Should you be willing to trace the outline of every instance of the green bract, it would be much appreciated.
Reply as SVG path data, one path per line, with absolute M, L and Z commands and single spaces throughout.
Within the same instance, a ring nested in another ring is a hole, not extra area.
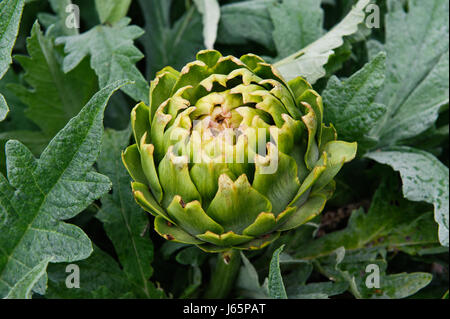
M 133 179 L 132 187 L 135 200 L 146 210 L 155 216 L 155 230 L 166 239 L 196 245 L 205 251 L 218 252 L 232 248 L 243 249 L 260 249 L 276 239 L 280 233 L 300 226 L 320 213 L 336 187 L 333 179 L 344 163 L 354 158 L 357 144 L 338 141 L 335 129 L 322 124 L 323 112 L 322 99 L 305 80 L 299 77 L 286 83 L 274 68 L 256 55 L 248 54 L 238 59 L 232 56 L 223 57 L 217 50 L 199 51 L 196 61 L 189 63 L 179 72 L 168 66 L 158 73 L 150 88 L 150 105 L 139 104 L 132 110 L 131 119 L 136 144 L 129 146 L 123 154 L 123 161 Z

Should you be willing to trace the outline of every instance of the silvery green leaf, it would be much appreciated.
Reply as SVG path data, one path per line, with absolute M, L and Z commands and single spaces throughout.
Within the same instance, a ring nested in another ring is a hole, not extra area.
M 371 129 L 384 114 L 386 111 L 386 105 L 375 103 L 375 98 L 385 79 L 385 61 L 386 57 L 385 53 L 381 52 L 361 69 L 349 78 L 342 81 L 335 76 L 331 77 L 322 95 L 327 112 L 324 114 L 326 122 L 333 124 L 339 133 L 339 137 L 348 141 L 357 141 L 361 149 L 361 144 L 370 142 L 371 138 L 369 134 Z
M 194 0 L 199 12 L 203 15 L 203 32 L 204 42 L 206 49 L 213 49 L 215 41 L 216 41 L 218 25 L 220 18 L 220 8 L 219 3 L 215 0 Z
M 18 31 L 23 9 L 24 4 L 25 0 L 3 0 L 0 4 L 0 18 L 1 16 L 0 24 L 0 80 L 8 69 L 10 64 L 12 63 L 11 52 L 15 43 Z
M 400 173 L 403 183 L 403 195 L 407 198 L 413 201 L 424 201 L 434 205 L 434 213 L 435 219 L 439 226 L 439 239 L 442 245 L 448 247 L 449 243 L 449 172 L 448 168 L 432 155 L 426 152 L 417 149 L 406 147 L 392 147 L 382 149 L 378 151 L 366 154 L 365 156 L 383 164 L 387 164 Z
M 383 118 L 373 130 L 373 134 L 378 135 L 381 141 L 381 145 L 394 145 L 397 141 L 418 135 L 433 125 L 442 106 L 448 104 L 449 100 L 449 2 L 445 0 L 433 0 L 427 1 L 407 0 L 407 12 L 399 1 L 388 1 L 388 12 L 386 16 L 386 39 L 385 44 L 370 44 L 371 52 L 379 50 L 382 45 L 387 54 L 386 82 L 378 96 L 377 101 L 384 104 L 388 107 L 388 111 Z
M 38 18 L 42 25 L 47 29 L 46 34 L 48 36 L 54 36 L 75 35 L 79 33 L 78 28 L 74 25 L 68 25 L 67 22 L 71 21 L 71 23 L 76 22 L 71 20 L 72 18 L 80 18 L 75 15 L 80 12 L 73 11 L 68 9 L 74 8 L 71 0 L 49 0 L 52 9 L 55 13 L 55 15 L 45 12 L 39 13 Z
M 10 140 L 6 145 L 7 168 L 8 180 L 0 173 L 0 254 L 0 297 L 6 296 L 16 283 L 23 279 L 30 271 L 47 258 L 52 258 L 52 262 L 71 262 L 87 258 L 92 251 L 91 241 L 81 229 L 62 221 L 73 217 L 83 210 L 94 200 L 106 193 L 112 187 L 108 177 L 93 172 L 92 167 L 100 151 L 99 145 L 103 131 L 103 112 L 109 98 L 125 82 L 117 82 L 98 92 L 81 111 L 53 139 L 44 151 L 39 159 L 34 158 L 30 150 L 18 141 Z
M 437 226 L 433 219 L 433 213 L 426 207 L 422 207 L 401 197 L 400 190 L 401 186 L 396 176 L 392 172 L 392 176 L 385 177 L 372 199 L 371 206 L 366 213 L 362 207 L 352 212 L 346 228 L 329 233 L 316 239 L 307 241 L 302 244 L 296 244 L 294 257 L 308 260 L 328 255 L 340 247 L 350 250 L 364 250 L 367 246 L 384 248 L 388 250 L 400 250 L 415 255 L 427 248 L 438 246 Z
M 305 0 L 301 1 L 293 0 L 285 0 L 280 3 L 274 3 L 274 5 L 269 7 L 270 14 L 274 27 L 273 36 L 279 59 L 286 57 L 291 54 L 295 53 L 299 48 L 303 48 L 321 37 L 323 33 L 323 11 L 320 5 L 320 1 L 314 0 Z
M 149 86 L 147 82 L 135 65 L 143 56 L 139 49 L 134 45 L 133 41 L 141 36 L 145 32 L 136 25 L 129 25 L 131 19 L 127 18 L 123 18 L 112 26 L 104 25 L 99 25 L 88 31 L 79 35 L 60 37 L 56 39 L 56 44 L 64 44 L 66 55 L 63 61 L 63 70 L 67 73 L 73 70 L 86 56 L 90 56 L 90 63 L 98 77 L 100 87 L 102 88 L 118 80 L 125 80 L 134 81 L 134 84 L 125 86 L 121 89 L 136 101 L 143 101 L 148 103 L 148 96 Z
M 392 118 L 388 119 L 383 129 L 381 139 L 384 144 L 392 144 L 398 141 L 413 137 L 423 132 L 435 123 L 443 106 L 448 105 L 449 99 L 449 53 L 447 50 L 440 58 L 436 65 L 432 68 L 428 74 L 400 106 L 395 113 L 390 112 Z M 395 106 L 391 104 L 391 109 Z M 384 84 L 389 86 L 389 83 Z
M 341 22 L 319 39 L 297 52 L 275 63 L 275 66 L 288 81 L 299 76 L 306 78 L 312 84 L 327 74 L 323 66 L 328 62 L 329 57 L 333 54 L 335 49 L 343 45 L 344 41 L 343 38 L 352 34 L 358 31 L 358 25 L 363 22 L 365 17 L 364 8 L 369 4 L 370 0 L 359 0 L 353 8 Z
M 339 282 L 335 283 L 330 281 L 328 282 L 311 283 L 306 285 L 300 285 L 292 289 L 288 292 L 289 298 L 294 299 L 327 299 L 331 296 L 337 295 L 341 294 L 347 290 L 348 286 L 347 282 Z
M 280 254 L 285 246 L 283 245 L 277 249 L 273 254 L 270 264 L 268 280 L 268 284 L 269 296 L 274 299 L 287 299 L 287 295 L 281 274 L 279 259 Z
M 255 268 L 242 252 L 241 257 L 243 262 L 237 279 L 236 286 L 241 292 L 245 296 L 251 298 L 259 299 L 263 299 L 268 298 L 268 293 L 267 288 L 260 284 L 258 274 Z
M 5 299 L 31 299 L 32 295 L 32 290 L 35 285 L 44 275 L 46 271 L 49 262 L 52 258 L 46 258 L 41 262 L 34 267 L 23 277 L 11 288 Z
M 1 93 L 0 96 L 0 121 L 3 121 L 6 117 L 9 112 L 9 109 L 6 101 L 3 95 Z
M 396 299 L 405 298 L 414 294 L 429 284 L 432 278 L 432 274 L 419 272 L 413 273 L 385 274 L 387 265 L 383 251 L 368 248 L 364 251 L 347 251 L 342 247 L 335 251 L 336 256 L 334 261 L 332 256 L 319 260 L 321 272 L 338 283 L 343 282 L 348 283 L 350 292 L 358 299 Z
M 40 155 L 47 145 L 49 141 L 49 137 L 45 134 L 39 131 L 23 130 L 14 130 L 10 131 L 0 132 L 0 148 L 4 149 L 4 147 L 8 140 L 14 139 L 18 140 L 29 148 L 32 153 L 36 156 Z M 6 160 L 4 152 L 0 152 L 0 172 L 6 172 Z
M 0 3 L 0 18 L 1 16 L 0 25 L 0 80 L 8 69 L 12 61 L 11 54 L 12 49 L 16 40 L 24 4 L 24 0 L 5 0 Z M 3 95 L 0 92 L 0 122 L 5 119 L 9 111 L 7 103 Z

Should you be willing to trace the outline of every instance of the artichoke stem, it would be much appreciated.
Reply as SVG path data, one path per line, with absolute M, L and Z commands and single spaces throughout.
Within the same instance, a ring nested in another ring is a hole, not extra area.
M 217 257 L 217 261 L 208 286 L 204 295 L 204 298 L 211 299 L 216 299 L 227 298 L 230 292 L 237 277 L 240 268 L 241 260 L 240 252 L 236 249 L 232 249 L 223 253 L 219 253 Z

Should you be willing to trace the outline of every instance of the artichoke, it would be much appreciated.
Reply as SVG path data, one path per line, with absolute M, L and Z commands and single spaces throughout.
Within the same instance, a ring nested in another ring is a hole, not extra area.
M 334 178 L 345 162 L 354 159 L 357 144 L 338 141 L 335 128 L 324 125 L 322 99 L 303 78 L 299 77 L 286 83 L 274 67 L 254 54 L 243 55 L 240 59 L 232 56 L 223 56 L 215 49 L 198 52 L 196 61 L 189 63 L 179 72 L 170 67 L 162 68 L 150 85 L 150 106 L 140 102 L 131 112 L 131 123 L 136 144 L 128 147 L 122 154 L 124 164 L 133 180 L 132 189 L 135 200 L 145 210 L 155 216 L 154 223 L 155 230 L 166 239 L 195 245 L 207 252 L 219 252 L 231 249 L 260 249 L 277 239 L 281 232 L 296 228 L 319 214 L 335 189 Z

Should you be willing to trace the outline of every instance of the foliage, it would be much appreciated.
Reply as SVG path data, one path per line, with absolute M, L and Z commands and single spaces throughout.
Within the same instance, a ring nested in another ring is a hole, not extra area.
M 2 19 L 0 23 L 0 79 L 3 77 L 12 61 L 11 54 L 17 35 L 24 4 L 24 0 L 18 0 L 16 1 L 4 1 L 0 3 L 0 15 Z M 0 122 L 4 120 L 9 110 L 4 96 L 0 92 Z
M 333 125 L 340 140 L 359 143 L 357 157 L 336 176 L 336 191 L 321 213 L 297 229 L 286 232 L 262 250 L 235 253 L 236 280 L 231 282 L 229 298 L 283 298 L 298 299 L 353 298 L 448 298 L 449 159 L 448 150 L 449 122 L 449 0 L 322 0 L 119 0 L 0 0 L 0 298 L 196 298 L 208 296 L 209 283 L 227 255 L 206 253 L 194 246 L 164 241 L 152 230 L 153 218 L 135 203 L 130 185 L 131 179 L 122 164 L 121 153 L 133 140 L 129 114 L 137 103 L 151 104 L 149 92 L 159 71 L 169 65 L 177 71 L 195 58 L 198 51 L 213 48 L 227 55 L 257 54 L 276 66 L 287 81 L 303 75 L 323 98 L 325 125 Z M 80 289 L 67 289 L 67 265 L 76 264 L 80 270 Z M 378 5 L 380 28 L 371 28 L 365 24 L 372 4 Z M 80 29 L 72 28 L 65 23 L 75 17 L 65 8 L 73 4 L 80 8 Z M 374 266 L 379 272 L 380 288 L 367 285 Z

